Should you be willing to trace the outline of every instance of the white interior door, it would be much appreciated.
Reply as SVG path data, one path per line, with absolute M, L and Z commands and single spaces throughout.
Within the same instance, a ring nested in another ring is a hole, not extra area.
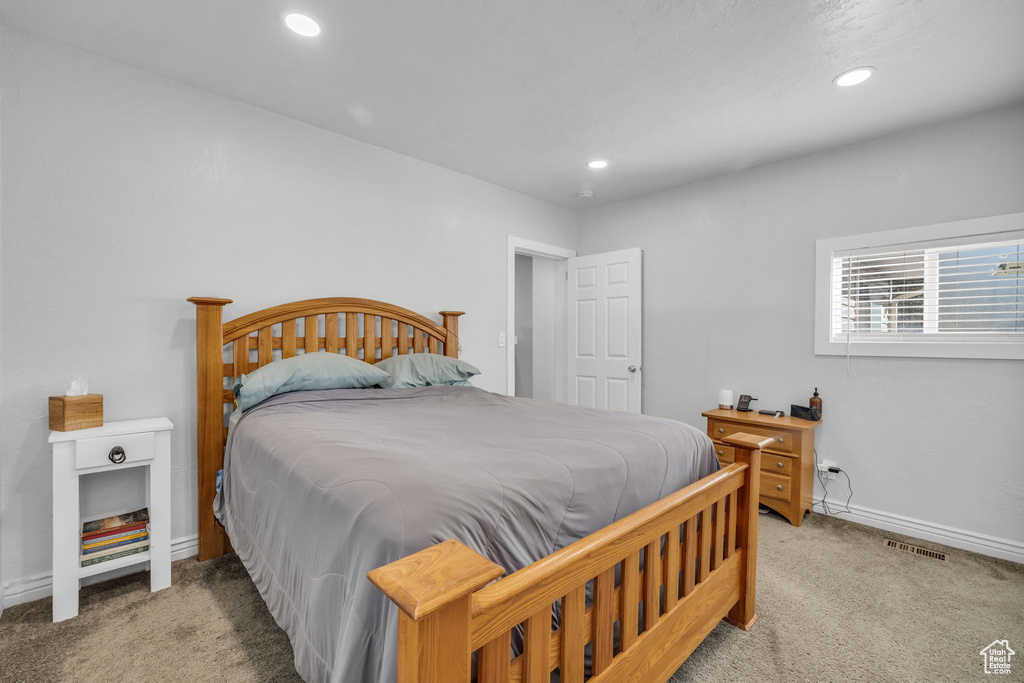
M 567 344 L 568 404 L 635 413 L 641 412 L 641 369 L 642 253 L 639 248 L 578 257 L 568 258 L 567 297 Z

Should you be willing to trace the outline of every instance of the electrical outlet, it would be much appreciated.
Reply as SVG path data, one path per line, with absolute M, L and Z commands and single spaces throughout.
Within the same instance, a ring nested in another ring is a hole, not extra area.
M 830 467 L 834 468 L 839 466 L 834 461 L 828 460 L 821 460 L 818 465 L 818 470 L 822 477 L 827 480 L 832 480 L 836 479 L 836 473 L 828 471 Z

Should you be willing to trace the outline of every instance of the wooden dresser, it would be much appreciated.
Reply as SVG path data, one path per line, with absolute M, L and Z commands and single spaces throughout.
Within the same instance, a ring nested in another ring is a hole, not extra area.
M 786 416 L 776 418 L 753 412 L 741 412 L 734 410 L 715 409 L 701 414 L 707 418 L 707 434 L 714 441 L 715 451 L 722 465 L 734 462 L 734 448 L 722 442 L 722 438 L 740 432 L 773 438 L 775 443 L 763 449 L 761 459 L 760 502 L 783 515 L 795 526 L 801 526 L 804 513 L 811 510 L 812 502 L 815 460 L 814 455 L 814 429 L 819 423 Z

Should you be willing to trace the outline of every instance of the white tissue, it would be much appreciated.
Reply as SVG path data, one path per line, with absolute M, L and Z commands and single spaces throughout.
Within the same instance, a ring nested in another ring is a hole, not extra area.
M 71 382 L 70 388 L 66 391 L 66 396 L 83 396 L 88 394 L 88 382 L 83 378 L 77 378 Z

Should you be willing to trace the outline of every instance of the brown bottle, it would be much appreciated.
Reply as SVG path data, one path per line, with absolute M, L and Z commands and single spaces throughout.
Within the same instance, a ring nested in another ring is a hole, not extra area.
M 809 400 L 809 407 L 817 411 L 820 417 L 822 413 L 822 400 L 819 396 L 817 388 L 815 386 L 814 394 Z

